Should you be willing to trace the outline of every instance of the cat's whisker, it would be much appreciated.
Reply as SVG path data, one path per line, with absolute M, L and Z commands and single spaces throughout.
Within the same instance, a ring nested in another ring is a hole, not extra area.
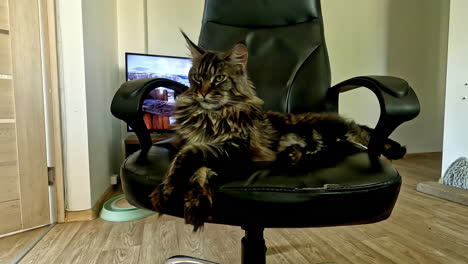
M 249 104 L 243 101 L 228 100 L 227 99 L 226 104 L 230 103 L 228 104 L 235 104 L 236 106 L 243 107 L 252 107 Z

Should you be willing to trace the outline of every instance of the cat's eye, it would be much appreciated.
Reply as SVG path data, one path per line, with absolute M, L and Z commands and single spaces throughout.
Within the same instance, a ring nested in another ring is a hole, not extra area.
M 192 75 L 192 77 L 191 77 L 193 81 L 199 84 L 201 83 L 202 79 L 200 75 Z
M 215 82 L 218 83 L 223 82 L 226 78 L 226 76 L 224 75 L 216 75 L 214 79 Z

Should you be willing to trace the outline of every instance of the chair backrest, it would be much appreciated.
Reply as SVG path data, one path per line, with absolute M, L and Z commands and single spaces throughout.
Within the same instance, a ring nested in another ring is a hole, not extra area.
M 331 84 L 329 61 L 324 36 L 320 0 L 206 0 L 199 43 L 202 48 L 217 51 L 227 50 L 239 41 L 245 41 L 248 47 L 249 53 L 248 73 L 257 88 L 257 93 L 265 102 L 264 109 L 288 113 L 308 112 L 312 111 L 317 112 L 331 109 L 325 109 L 326 93 Z

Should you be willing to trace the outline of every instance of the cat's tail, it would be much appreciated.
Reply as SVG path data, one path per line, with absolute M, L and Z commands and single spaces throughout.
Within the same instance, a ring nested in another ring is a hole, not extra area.
M 386 157 L 391 160 L 396 160 L 401 159 L 405 156 L 407 151 L 406 147 L 401 145 L 397 142 L 388 138 L 387 138 L 385 143 L 384 144 L 384 150 L 382 154 Z
M 402 159 L 406 154 L 407 150 L 405 146 L 403 146 L 399 143 L 389 138 L 387 138 L 384 143 L 384 147 L 382 155 L 391 160 L 395 160 Z M 366 131 L 371 135 L 373 133 L 374 129 L 368 128 L 370 127 L 360 125 L 361 129 L 362 129 Z

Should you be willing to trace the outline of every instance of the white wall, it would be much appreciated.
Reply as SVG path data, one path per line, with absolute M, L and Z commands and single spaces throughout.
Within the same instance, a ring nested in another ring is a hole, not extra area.
M 62 100 L 62 108 L 66 191 L 66 210 L 73 211 L 90 209 L 110 184 L 109 177 L 118 171 L 121 160 L 121 147 L 120 122 L 113 118 L 110 113 L 110 101 L 119 84 L 118 76 L 117 39 L 117 13 L 115 0 L 57 0 L 58 35 L 60 85 Z
M 468 29 L 467 30 L 468 20 L 468 1 L 464 0 L 451 0 L 450 9 L 450 21 L 447 74 L 447 86 L 446 97 L 444 138 L 442 176 L 453 161 L 460 157 L 468 157 L 468 98 L 464 100 L 463 97 L 468 97 Z
M 91 193 L 89 169 L 87 114 L 86 100 L 84 58 L 82 21 L 81 6 L 81 0 L 57 0 L 57 21 L 59 69 L 60 83 L 60 90 L 62 106 L 62 112 L 64 169 L 66 200 L 66 204 L 67 210 L 82 210 L 89 209 L 91 204 Z
M 442 151 L 442 145 L 445 79 L 449 3 L 445 0 L 352 0 L 322 0 L 325 30 L 332 70 L 332 83 L 337 83 L 351 77 L 362 75 L 393 75 L 406 79 L 416 91 L 421 102 L 421 114 L 414 120 L 401 126 L 391 137 L 408 146 L 409 152 L 421 152 Z M 157 0 L 145 0 L 131 1 L 144 8 L 132 8 L 127 0 L 117 0 L 122 8 L 118 8 L 119 28 L 119 52 L 121 57 L 125 51 L 134 50 L 137 45 L 149 53 L 168 55 L 186 55 L 185 44 L 177 29 L 182 27 L 193 40 L 198 40 L 204 2 L 200 0 L 175 0 L 171 1 Z M 340 101 L 340 113 L 365 124 L 374 125 L 379 115 L 379 107 L 374 95 L 365 89 L 358 89 L 342 95 Z M 125 21 L 125 27 L 137 29 L 138 38 L 133 38 L 119 21 Z M 119 65 L 122 77 L 125 65 L 121 59 Z
M 119 120 L 113 117 L 110 112 L 110 106 L 112 98 L 119 86 L 117 39 L 117 9 L 115 0 L 82 0 L 85 66 L 87 115 L 88 127 L 90 184 L 91 188 L 91 206 L 96 202 L 110 185 L 110 176 L 118 171 L 121 160 L 121 137 Z

